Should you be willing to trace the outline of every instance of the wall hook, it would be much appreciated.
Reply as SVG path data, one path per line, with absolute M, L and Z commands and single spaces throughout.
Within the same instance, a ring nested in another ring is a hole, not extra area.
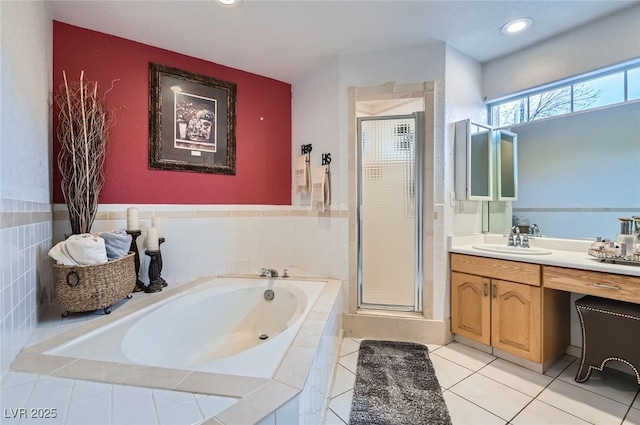
M 331 155 L 330 153 L 326 153 L 322 154 L 322 164 L 320 165 L 325 165 L 327 166 L 327 170 L 326 172 L 328 175 L 330 171 Z
M 301 145 L 301 154 L 303 155 L 307 155 L 306 162 L 310 162 L 310 153 L 312 150 L 312 144 L 303 144 L 305 145 Z

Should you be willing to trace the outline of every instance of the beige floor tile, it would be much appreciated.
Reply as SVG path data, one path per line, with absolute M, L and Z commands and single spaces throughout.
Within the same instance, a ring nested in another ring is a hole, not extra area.
M 17 406 L 15 403 L 22 400 L 28 400 L 31 395 L 36 384 L 36 381 L 22 383 L 6 388 L 2 388 L 1 392 L 0 399 L 2 403 L 2 407 L 25 407 L 23 406 Z
M 457 395 L 449 391 L 444 391 L 443 396 L 453 423 L 455 425 L 476 425 L 480 424 L 485 425 L 504 425 L 506 421 L 498 417 Z
M 331 394 L 331 399 L 345 392 L 353 389 L 354 387 L 356 375 L 344 367 L 342 365 L 338 364 L 336 368 L 336 371 Z
M 633 408 L 638 409 L 640 410 L 640 393 L 639 393 L 634 401 L 632 405 Z
M 497 358 L 494 356 L 456 342 L 454 342 L 440 348 L 436 351 L 433 354 L 447 359 L 462 366 L 474 371 L 477 371 Z
M 431 353 L 442 347 L 441 345 L 431 344 L 426 344 L 427 348 L 428 346 L 429 353 Z
M 346 423 L 337 415 L 331 410 L 327 409 L 326 419 L 324 423 L 324 425 L 345 425 Z
M 544 374 L 553 378 L 555 378 L 561 374 L 572 362 L 567 360 L 560 359 L 549 368 Z
M 623 425 L 640 425 L 640 410 L 636 409 L 630 409 L 622 424 Z
M 574 363 L 558 376 L 558 379 L 568 383 L 593 392 L 603 396 L 627 405 L 631 405 L 638 391 L 638 384 L 634 377 L 625 374 L 619 371 L 605 369 L 604 372 L 593 370 L 589 379 L 583 383 L 579 383 L 574 380 L 579 367 L 578 363 Z
M 25 373 L 9 371 L 1 379 L 1 388 L 7 388 L 13 386 L 20 385 L 31 382 L 34 382 L 38 380 L 39 376 L 38 374 Z
M 355 374 L 356 372 L 358 357 L 359 352 L 355 352 L 340 358 L 339 363 L 340 364 L 350 371 Z
M 628 406 L 570 384 L 561 380 L 554 380 L 538 397 L 539 400 L 569 413 L 596 425 L 607 425 L 620 423 L 627 411 Z
M 435 356 L 430 356 L 433 365 L 436 373 L 436 376 L 441 387 L 447 389 L 473 374 L 473 371 L 472 371 L 441 357 Z
M 497 359 L 480 370 L 478 373 L 510 387 L 530 396 L 535 397 L 548 385 L 552 382 L 553 378 L 524 368 L 510 362 L 501 359 Z
M 342 344 L 340 348 L 340 352 L 339 356 L 342 357 L 346 355 L 350 354 L 359 350 L 360 344 L 361 343 L 357 342 L 351 338 L 345 338 L 342 340 Z
M 507 421 L 511 420 L 521 410 L 530 402 L 533 398 L 526 395 L 507 386 L 478 374 L 474 374 L 448 390 L 458 395 Z
M 152 397 L 148 396 L 125 403 L 115 403 L 114 401 L 112 416 L 114 424 L 123 425 L 138 425 L 142 424 L 149 425 L 154 425 L 158 424 L 158 419 L 154 403 Z
M 71 388 L 74 384 L 74 380 L 48 376 L 41 376 L 36 383 L 32 395 L 36 395 L 51 392 L 57 391 L 61 389 L 67 388 Z
M 534 399 L 530 404 L 523 409 L 510 423 L 514 425 L 556 425 L 560 424 L 565 425 L 587 425 L 590 423 L 545 403 Z
M 329 408 L 341 419 L 346 423 L 349 423 L 349 419 L 350 415 L 353 396 L 353 389 L 335 398 L 331 399 L 329 404 Z

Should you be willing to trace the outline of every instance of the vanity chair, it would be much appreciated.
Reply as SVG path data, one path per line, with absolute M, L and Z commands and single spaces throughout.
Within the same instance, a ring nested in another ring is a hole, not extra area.
M 640 351 L 638 347 L 638 340 L 640 336 L 640 305 L 621 301 L 591 296 L 585 296 L 577 300 L 575 304 L 580 321 L 583 337 L 581 363 L 574 381 L 583 382 L 588 380 L 593 369 L 603 371 L 605 364 L 610 360 L 618 360 L 630 366 L 635 373 L 638 384 L 640 384 Z

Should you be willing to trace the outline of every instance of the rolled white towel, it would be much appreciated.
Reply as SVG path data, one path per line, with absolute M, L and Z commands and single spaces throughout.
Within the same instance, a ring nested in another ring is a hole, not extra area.
M 72 259 L 81 265 L 87 265 L 104 263 L 108 261 L 104 239 L 90 234 L 81 234 L 79 235 L 71 235 L 66 241 L 66 247 Z
M 80 265 L 70 256 L 66 247 L 66 242 L 62 241 L 57 244 L 51 248 L 48 254 L 52 258 L 60 264 L 67 265 L 67 266 Z
M 123 230 L 116 232 L 102 232 L 97 235 L 104 239 L 107 256 L 109 260 L 117 259 L 127 255 L 131 246 L 132 236 L 128 234 Z

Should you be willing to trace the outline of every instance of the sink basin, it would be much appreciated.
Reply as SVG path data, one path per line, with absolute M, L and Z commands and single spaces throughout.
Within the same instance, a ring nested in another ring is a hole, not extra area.
M 523 255 L 545 255 L 550 254 L 553 252 L 545 249 L 530 247 L 532 248 L 524 248 L 520 247 L 503 245 L 493 244 L 481 244 L 471 246 L 475 249 L 494 252 L 514 254 Z

